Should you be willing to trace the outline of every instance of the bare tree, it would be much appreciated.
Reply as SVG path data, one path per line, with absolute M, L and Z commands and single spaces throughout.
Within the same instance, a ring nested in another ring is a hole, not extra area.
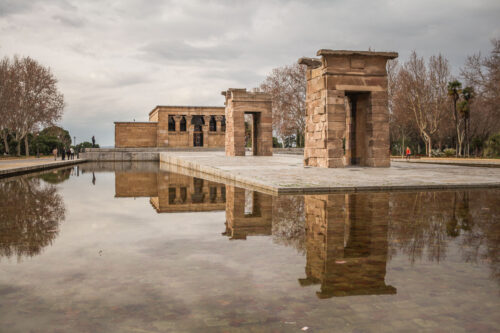
M 460 98 L 462 91 L 462 84 L 457 79 L 448 83 L 448 94 L 452 100 L 453 104 L 453 113 L 452 113 L 455 124 L 456 136 L 456 157 L 461 156 L 461 151 L 464 134 L 462 130 L 461 131 L 462 119 L 458 113 L 458 102 Z
M 469 128 L 470 136 L 474 138 L 481 144 L 485 142 L 489 136 L 496 132 L 500 131 L 500 40 L 496 39 L 491 41 L 493 48 L 490 55 L 484 57 L 479 53 L 468 57 L 464 66 L 461 70 L 461 77 L 464 81 L 466 85 L 471 87 L 474 92 L 474 98 L 470 105 L 470 124 Z
M 297 64 L 273 69 L 272 73 L 266 77 L 265 81 L 261 84 L 260 89 L 265 92 L 269 93 L 272 97 L 273 105 L 273 129 L 276 134 L 281 140 L 294 134 L 297 136 L 297 146 L 304 146 L 305 116 L 306 75 L 306 66 Z
M 51 125 L 61 118 L 64 107 L 64 99 L 62 94 L 57 90 L 57 79 L 54 77 L 49 68 L 45 68 L 36 61 L 29 57 L 22 58 L 14 57 L 12 68 L 15 86 L 13 95 L 15 103 L 12 118 L 14 128 L 15 138 L 18 144 L 17 149 L 17 154 L 20 155 L 20 143 L 24 138 L 26 156 L 29 156 L 28 133 L 37 133 L 42 125 Z
M 4 142 L 5 151 L 8 155 L 10 153 L 9 148 L 8 139 L 9 129 L 12 125 L 13 99 L 13 86 L 12 69 L 11 62 L 8 57 L 4 57 L 0 62 L 0 131 L 1 137 Z
M 408 119 L 411 115 L 420 135 L 426 144 L 426 151 L 429 157 L 431 155 L 433 135 L 438 131 L 442 118 L 446 116 L 446 84 L 449 78 L 449 68 L 448 61 L 441 55 L 430 57 L 428 68 L 423 58 L 419 57 L 414 50 L 409 59 L 398 71 L 397 78 L 394 79 L 397 83 L 390 94 L 390 107 L 392 107 L 396 115 L 400 112 L 400 118 Z
M 398 80 L 401 67 L 396 59 L 394 60 L 389 60 L 387 64 L 388 82 L 388 104 L 389 114 L 390 132 L 391 142 L 398 141 L 402 144 L 398 147 L 400 155 L 404 155 L 405 149 L 414 131 L 415 127 L 409 114 L 402 104 L 396 101 L 399 85 Z

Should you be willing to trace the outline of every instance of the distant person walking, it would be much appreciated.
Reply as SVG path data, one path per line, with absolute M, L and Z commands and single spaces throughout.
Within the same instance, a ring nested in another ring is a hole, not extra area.
M 52 152 L 54 156 L 54 160 L 57 160 L 57 156 L 58 152 L 57 146 L 56 148 L 54 148 Z
M 75 152 L 73 148 L 71 146 L 70 151 L 71 155 L 71 159 L 74 160 L 74 158 Z
M 64 147 L 63 146 L 61 154 L 62 158 L 62 160 L 65 160 L 66 155 L 66 151 Z
M 410 160 L 411 152 L 410 148 L 407 146 L 406 149 L 406 160 L 408 161 Z
M 92 148 L 96 147 L 95 146 L 95 138 L 96 137 L 92 136 Z
M 67 148 L 66 155 L 67 153 L 67 159 L 70 160 L 71 158 L 71 153 L 70 148 Z

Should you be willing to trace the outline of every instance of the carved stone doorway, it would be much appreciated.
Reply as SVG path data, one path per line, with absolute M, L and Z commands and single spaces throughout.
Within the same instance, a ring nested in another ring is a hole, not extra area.
M 226 156 L 245 156 L 245 138 L 246 134 L 245 127 L 245 115 L 251 115 L 251 137 L 253 156 L 272 156 L 272 112 L 271 95 L 260 92 L 247 92 L 246 89 L 230 89 L 221 93 L 226 97 L 226 138 L 225 142 Z

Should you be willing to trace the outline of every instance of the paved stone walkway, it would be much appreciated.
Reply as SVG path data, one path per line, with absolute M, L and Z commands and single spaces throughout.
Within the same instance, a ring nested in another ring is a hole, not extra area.
M 240 157 L 227 157 L 221 152 L 200 152 L 196 153 L 182 152 L 160 153 L 161 169 L 201 176 L 205 178 L 230 184 L 239 185 L 275 193 L 324 193 L 342 191 L 380 190 L 433 189 L 473 187 L 500 187 L 500 168 L 470 167 L 431 164 L 399 162 L 392 162 L 391 168 L 377 168 L 355 167 L 334 169 L 303 167 L 302 156 L 292 155 L 275 155 L 271 157 L 250 156 Z
M 56 161 L 54 161 L 53 157 L 44 157 L 42 158 L 11 159 L 4 159 L 0 160 L 0 177 L 8 177 L 12 175 L 53 168 L 62 166 L 75 164 L 84 162 L 86 159 L 82 159 L 66 160 L 62 161 L 60 158 Z

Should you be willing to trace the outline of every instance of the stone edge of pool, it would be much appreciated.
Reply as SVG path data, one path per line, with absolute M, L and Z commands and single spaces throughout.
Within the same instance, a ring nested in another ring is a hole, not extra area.
M 4 169 L 0 169 L 0 178 L 6 178 L 22 174 L 32 173 L 33 172 L 51 169 L 67 166 L 83 163 L 88 161 L 85 159 L 76 159 L 74 160 L 56 161 L 26 166 L 9 168 Z

